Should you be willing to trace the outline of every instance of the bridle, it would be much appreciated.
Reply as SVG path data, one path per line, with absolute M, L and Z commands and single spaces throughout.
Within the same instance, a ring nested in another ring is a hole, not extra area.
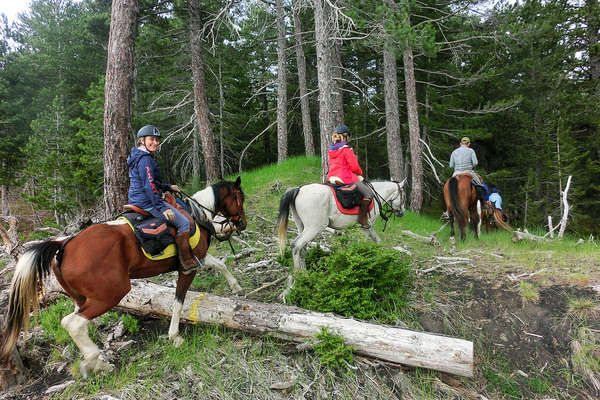
M 384 233 L 387 226 L 387 223 L 390 217 L 402 213 L 402 209 L 395 209 L 392 204 L 397 199 L 403 195 L 404 191 L 403 187 L 401 186 L 399 182 L 391 181 L 396 184 L 398 189 L 394 197 L 389 200 L 384 199 L 375 189 L 370 182 L 364 181 L 373 191 L 375 195 L 375 199 L 378 204 L 380 212 L 380 216 L 384 221 L 384 226 L 382 230 Z
M 241 215 L 243 208 L 241 190 L 237 189 L 233 189 L 232 192 L 225 197 L 232 195 L 234 196 L 239 211 L 236 215 L 226 216 L 222 210 L 212 210 L 198 202 L 198 201 L 188 194 L 182 191 L 179 192 L 182 194 L 200 208 L 210 213 L 212 217 L 210 220 L 204 212 L 206 219 L 201 222 L 206 222 L 220 226 L 221 233 L 211 232 L 216 239 L 220 241 L 224 241 L 229 240 L 235 229 L 230 229 L 224 234 L 221 232 L 228 226 L 237 227 L 242 216 Z M 214 221 L 215 216 L 219 216 L 224 219 L 220 221 Z M 196 219 L 195 214 L 192 218 Z

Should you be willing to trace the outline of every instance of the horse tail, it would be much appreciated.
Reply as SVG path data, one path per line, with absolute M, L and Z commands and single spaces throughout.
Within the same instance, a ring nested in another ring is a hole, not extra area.
M 39 300 L 38 293 L 42 286 L 43 279 L 49 275 L 52 261 L 58 250 L 62 248 L 64 241 L 47 241 L 31 247 L 20 257 L 16 265 L 9 293 L 9 299 L 4 336 L 1 353 L 2 360 L 11 354 L 15 346 L 19 334 L 22 328 L 27 331 L 29 323 L 30 312 L 33 308 L 34 316 L 39 309 Z
M 494 212 L 494 218 L 497 225 L 510 232 L 513 232 L 513 228 L 506 222 L 503 220 L 502 213 L 499 209 L 495 209 Z
M 451 211 L 453 215 L 456 220 L 459 227 L 461 228 L 466 225 L 466 216 L 462 211 L 459 204 L 458 184 L 458 180 L 456 177 L 452 177 L 449 182 L 449 192 Z
M 280 201 L 279 211 L 277 223 L 278 233 L 279 251 L 281 256 L 283 257 L 287 241 L 287 232 L 289 212 L 290 206 L 294 204 L 300 189 L 299 187 L 295 187 L 287 190 L 283 195 Z

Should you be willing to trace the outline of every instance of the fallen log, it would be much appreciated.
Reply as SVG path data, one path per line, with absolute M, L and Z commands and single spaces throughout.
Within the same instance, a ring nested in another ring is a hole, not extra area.
M 429 236 L 424 236 L 411 232 L 413 231 L 406 230 L 402 230 L 401 233 L 414 239 L 431 244 L 432 245 L 438 247 L 440 246 L 439 240 L 433 235 Z
M 523 231 L 514 231 L 511 239 L 514 243 L 515 242 L 523 240 L 531 240 L 536 241 L 541 240 L 545 240 L 545 237 L 534 235 L 526 231 L 522 232 Z
M 224 325 L 229 328 L 260 334 L 268 334 L 290 341 L 303 342 L 319 333 L 322 326 L 343 336 L 346 343 L 354 348 L 357 353 L 391 362 L 437 370 L 467 377 L 473 377 L 473 343 L 467 340 L 414 331 L 359 321 L 330 314 L 319 313 L 280 304 L 266 304 L 242 298 L 231 298 L 196 292 L 188 292 L 181 315 L 183 322 Z M 174 289 L 143 281 L 132 281 L 131 291 L 119 303 L 118 308 L 126 312 L 147 316 L 170 317 L 173 309 Z M 54 277 L 46 285 L 47 293 L 62 291 Z

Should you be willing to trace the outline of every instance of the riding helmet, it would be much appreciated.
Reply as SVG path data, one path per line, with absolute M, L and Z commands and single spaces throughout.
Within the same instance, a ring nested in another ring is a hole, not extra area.
M 341 134 L 347 135 L 349 132 L 349 130 L 347 126 L 343 124 L 340 124 L 335 127 L 334 132 Z
M 137 139 L 149 136 L 161 137 L 161 134 L 159 130 L 155 126 L 151 125 L 146 125 L 139 129 L 137 133 Z

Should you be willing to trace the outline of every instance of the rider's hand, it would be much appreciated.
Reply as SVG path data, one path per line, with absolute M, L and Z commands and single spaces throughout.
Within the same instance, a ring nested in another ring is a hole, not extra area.
M 168 209 L 164 211 L 163 214 L 167 220 L 173 220 L 175 219 L 175 215 L 173 211 L 170 209 Z
M 359 175 L 357 176 L 358 180 L 362 182 L 364 179 L 362 175 Z
M 175 192 L 180 192 L 178 193 L 182 192 L 178 185 L 171 185 L 170 187 L 170 191 Z

